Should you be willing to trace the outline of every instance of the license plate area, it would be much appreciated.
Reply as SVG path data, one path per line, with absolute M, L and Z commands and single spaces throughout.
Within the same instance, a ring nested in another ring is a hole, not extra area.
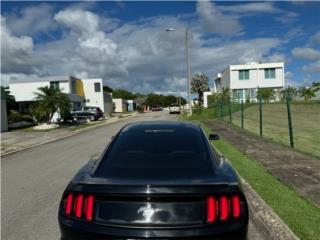
M 205 201 L 171 202 L 133 202 L 111 201 L 99 201 L 95 220 L 102 223 L 106 223 L 114 225 L 137 226 L 168 226 L 172 225 L 176 226 L 183 225 L 196 225 L 204 223 L 205 217 Z

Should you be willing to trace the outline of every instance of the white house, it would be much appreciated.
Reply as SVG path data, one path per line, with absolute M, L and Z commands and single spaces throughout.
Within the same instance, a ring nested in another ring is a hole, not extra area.
M 113 106 L 112 97 L 111 93 L 104 92 L 103 90 L 103 86 L 102 79 L 82 79 L 84 93 L 85 101 L 85 105 L 88 106 L 98 107 L 104 112 L 105 116 L 110 116 L 113 111 Z
M 128 110 L 127 107 L 127 101 L 125 99 L 119 98 L 114 98 L 113 100 L 114 108 L 114 112 L 118 113 L 125 112 Z
M 266 63 L 262 63 L 250 62 L 250 63 L 239 65 L 231 65 L 226 68 L 222 73 L 218 73 L 214 80 L 213 91 L 211 92 L 205 92 L 204 97 L 204 104 L 207 108 L 207 96 L 217 92 L 221 92 L 223 88 L 229 88 L 232 93 L 232 97 L 234 101 L 247 101 L 245 100 L 253 101 L 257 101 L 257 92 L 258 88 L 268 88 L 279 89 L 284 88 L 285 84 L 284 73 L 284 62 Z M 276 96 L 276 100 L 278 100 L 278 96 Z
M 87 106 L 99 107 L 108 116 L 112 111 L 112 99 L 108 94 L 103 92 L 102 79 L 80 79 L 73 76 L 56 76 L 52 77 L 47 77 L 24 79 L 18 79 L 12 80 L 9 84 L 9 88 L 11 93 L 15 98 L 15 99 L 18 104 L 20 112 L 26 112 L 30 104 L 34 101 L 35 95 L 34 93 L 37 92 L 39 87 L 51 86 L 59 89 L 63 92 L 67 94 L 71 102 L 72 108 L 71 110 L 80 110 L 82 107 Z

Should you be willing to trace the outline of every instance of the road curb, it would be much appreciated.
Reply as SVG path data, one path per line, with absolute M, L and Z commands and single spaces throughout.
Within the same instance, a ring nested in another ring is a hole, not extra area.
M 42 142 L 38 144 L 33 145 L 28 147 L 24 147 L 20 149 L 9 152 L 0 155 L 2 157 L 30 149 L 43 145 L 57 141 L 62 140 L 69 137 L 79 134 L 86 131 L 93 130 L 100 127 L 104 126 L 121 121 L 135 116 L 138 114 L 132 114 L 123 118 L 116 118 L 117 121 L 112 121 L 99 124 L 85 128 L 76 130 L 73 132 L 67 135 L 51 139 L 47 141 Z
M 297 240 L 299 239 L 279 217 L 265 202 L 253 189 L 243 178 L 242 180 L 242 185 L 244 189 L 248 203 L 249 207 L 249 212 L 250 216 L 253 221 L 261 231 L 266 238 L 272 240 L 279 240 L 277 239 L 286 240 Z

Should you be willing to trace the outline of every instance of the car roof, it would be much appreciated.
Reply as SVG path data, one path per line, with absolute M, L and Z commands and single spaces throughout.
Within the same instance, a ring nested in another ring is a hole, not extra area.
M 200 132 L 202 131 L 199 125 L 193 123 L 180 121 L 142 121 L 140 122 L 129 123 L 123 127 L 122 131 L 139 130 L 143 130 L 150 129 L 155 130 L 159 129 L 164 130 L 162 129 L 171 130 L 182 130 L 186 131 L 189 129 L 194 131 L 195 130 Z

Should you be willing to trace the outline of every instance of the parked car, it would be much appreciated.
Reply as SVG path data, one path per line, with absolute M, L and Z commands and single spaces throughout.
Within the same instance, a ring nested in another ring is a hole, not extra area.
M 228 161 L 215 150 L 201 128 L 197 125 L 191 123 L 161 122 L 141 122 L 128 124 L 120 130 L 103 152 L 99 159 L 89 161 L 76 175 L 71 181 L 62 195 L 58 216 L 61 234 L 61 240 L 80 239 L 165 239 L 169 238 L 190 239 L 199 239 L 203 237 L 220 238 L 225 237 L 233 239 L 246 239 L 248 223 L 248 208 L 246 199 L 241 187 L 239 177 Z M 208 138 L 214 140 L 219 139 L 218 135 L 212 134 Z
M 156 106 L 152 107 L 151 111 L 163 111 L 163 108 L 159 106 Z
M 94 113 L 87 112 L 81 111 L 74 111 L 76 112 L 71 112 L 72 120 L 75 123 L 83 123 L 93 121 L 97 120 L 96 119 L 96 115 L 95 117 Z
M 89 112 L 94 114 L 97 121 L 99 118 L 103 118 L 104 116 L 103 111 L 98 107 L 87 106 L 82 109 L 82 110 L 86 112 Z
M 169 113 L 171 114 L 176 113 L 180 114 L 180 108 L 179 104 L 171 104 L 169 108 Z

